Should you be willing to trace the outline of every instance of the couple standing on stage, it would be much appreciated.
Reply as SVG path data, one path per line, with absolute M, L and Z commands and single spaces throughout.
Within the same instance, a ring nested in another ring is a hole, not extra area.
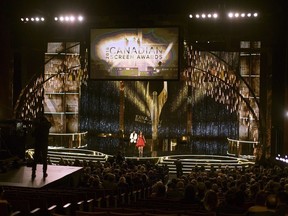
M 143 150 L 146 144 L 146 141 L 144 136 L 141 130 L 139 133 L 139 136 L 134 130 L 130 135 L 130 143 L 135 145 L 138 149 L 138 151 L 139 157 L 143 157 Z

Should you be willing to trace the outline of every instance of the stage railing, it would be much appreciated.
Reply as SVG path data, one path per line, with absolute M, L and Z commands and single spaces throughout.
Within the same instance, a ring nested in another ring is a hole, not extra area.
M 63 147 L 70 148 L 78 148 L 84 145 L 86 145 L 86 136 L 88 132 L 82 132 L 78 133 L 49 133 L 49 146 Z
M 255 159 L 255 157 L 256 149 L 259 144 L 259 142 L 258 141 L 254 141 L 236 140 L 228 138 L 227 137 L 228 143 L 228 147 L 227 154 L 233 156 L 241 157 L 244 158 Z

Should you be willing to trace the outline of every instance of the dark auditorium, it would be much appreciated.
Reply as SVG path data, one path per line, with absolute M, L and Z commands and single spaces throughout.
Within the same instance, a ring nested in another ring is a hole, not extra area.
M 1 40 L 0 119 L 0 216 L 288 216 L 288 1 L 284 0 L 142 0 L 1 0 L 0 5 Z

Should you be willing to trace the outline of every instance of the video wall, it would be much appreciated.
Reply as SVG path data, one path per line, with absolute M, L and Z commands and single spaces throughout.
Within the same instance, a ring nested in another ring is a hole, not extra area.
M 138 80 L 175 80 L 179 79 L 179 28 L 175 27 L 163 27 L 159 28 L 128 28 L 90 29 L 90 71 L 90 79 L 105 80 L 129 80 L 133 79 Z

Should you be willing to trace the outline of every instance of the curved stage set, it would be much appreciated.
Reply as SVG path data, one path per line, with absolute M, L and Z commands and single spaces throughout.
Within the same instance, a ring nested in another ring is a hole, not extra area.
M 31 179 L 32 169 L 28 164 L 15 164 L 15 158 L 7 158 L 7 163 L 9 159 L 11 164 L 9 169 L 0 173 L 0 186 L 5 187 L 14 187 L 41 188 L 47 189 L 63 185 L 71 185 L 71 187 L 77 186 L 80 175 L 82 174 L 83 168 L 69 165 L 59 165 L 59 161 L 61 160 L 71 164 L 76 160 L 98 162 L 104 163 L 114 157 L 114 155 L 109 155 L 99 152 L 85 149 L 65 148 L 50 147 L 48 154 L 51 165 L 48 165 L 48 177 L 44 179 L 42 176 L 42 165 L 37 165 L 36 178 L 33 180 Z M 176 168 L 174 162 L 175 160 L 180 159 L 183 165 L 183 174 L 187 174 L 197 167 L 201 168 L 205 167 L 205 170 L 211 170 L 212 168 L 216 170 L 228 167 L 241 169 L 254 164 L 254 161 L 249 158 L 231 156 L 211 155 L 166 155 L 168 156 L 150 157 L 140 157 L 129 156 L 125 157 L 125 160 L 131 160 L 135 163 L 140 164 L 150 161 L 159 165 L 160 166 L 168 166 L 171 177 L 175 176 L 176 172 Z M 33 149 L 27 150 L 26 154 L 28 155 L 32 153 Z

